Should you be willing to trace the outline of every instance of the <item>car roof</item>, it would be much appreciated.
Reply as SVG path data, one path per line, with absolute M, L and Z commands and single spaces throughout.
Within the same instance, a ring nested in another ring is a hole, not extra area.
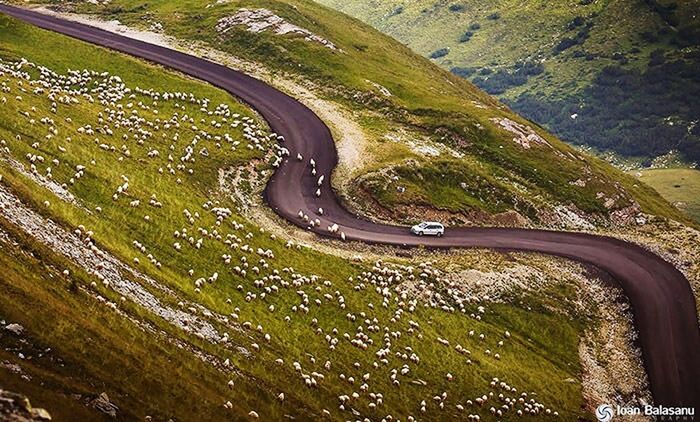
M 438 225 L 442 225 L 442 224 L 438 222 L 426 221 L 422 223 L 425 223 L 423 224 Z

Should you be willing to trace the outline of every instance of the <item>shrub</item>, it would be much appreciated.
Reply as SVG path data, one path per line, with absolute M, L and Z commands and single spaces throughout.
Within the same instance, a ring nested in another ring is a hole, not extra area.
M 563 51 L 576 45 L 582 45 L 589 36 L 589 31 L 592 26 L 593 25 L 589 23 L 582 29 L 577 33 L 575 37 L 566 37 L 561 40 L 554 48 L 554 54 L 558 54 Z
M 475 73 L 476 73 L 476 69 L 472 67 L 454 67 L 450 69 L 450 72 L 458 76 L 465 78 L 467 78 Z
M 647 42 L 648 43 L 654 43 L 659 40 L 658 39 L 658 34 L 655 33 L 651 31 L 645 31 L 640 34 L 640 35 L 643 41 Z
M 524 85 L 527 81 L 528 75 L 519 69 L 514 72 L 510 72 L 504 69 L 500 69 L 490 77 L 486 78 L 478 77 L 474 78 L 473 83 L 488 93 L 494 95 L 498 95 L 503 93 L 508 89 L 514 86 L 519 86 Z
M 520 62 L 516 64 L 515 68 L 520 72 L 527 76 L 533 76 L 538 75 L 544 72 L 544 64 L 537 62 L 538 63 L 532 62 Z
M 619 52 L 614 52 L 611 57 L 612 59 L 617 61 L 622 64 L 626 64 L 629 61 L 623 53 Z
M 570 30 L 574 29 L 581 26 L 585 23 L 585 19 L 581 16 L 577 16 L 571 21 L 567 24 L 567 29 Z
M 665 55 L 663 50 L 657 48 L 656 50 L 652 51 L 649 55 L 649 66 L 657 66 L 663 64 L 666 60 L 666 55 Z
M 446 56 L 449 52 L 449 48 L 441 48 L 431 53 L 429 56 L 431 59 L 435 59 L 440 58 Z
M 404 6 L 397 6 L 389 15 L 389 17 L 392 17 L 400 14 L 403 13 L 404 9 Z
M 465 10 L 465 6 L 464 6 L 460 4 L 453 4 L 449 6 L 449 10 L 453 12 L 460 12 L 464 10 Z
M 554 48 L 554 50 L 555 54 L 556 54 L 565 50 L 578 44 L 577 40 L 573 38 L 569 37 L 564 37 Z
M 363 52 L 367 51 L 368 47 L 368 45 L 364 44 L 353 44 L 353 47 L 357 50 Z
M 466 31 L 465 33 L 460 36 L 459 42 L 461 42 L 461 43 L 469 41 L 474 34 L 474 32 L 470 31 Z
M 498 20 L 502 17 L 501 16 L 499 12 L 494 12 L 487 16 L 487 19 L 492 20 Z
M 673 38 L 673 43 L 683 48 L 691 46 L 696 46 L 700 45 L 700 28 L 689 26 L 685 26 L 680 28 Z

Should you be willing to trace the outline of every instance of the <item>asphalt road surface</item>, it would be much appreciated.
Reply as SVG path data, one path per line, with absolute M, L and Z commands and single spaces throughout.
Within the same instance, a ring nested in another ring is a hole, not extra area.
M 212 62 L 166 48 L 142 42 L 89 26 L 1 4 L 0 11 L 37 26 L 139 57 L 177 70 L 220 87 L 247 103 L 261 114 L 275 132 L 284 136 L 284 144 L 291 152 L 290 158 L 283 162 L 266 187 L 265 200 L 281 217 L 298 226 L 308 228 L 308 223 L 297 216 L 300 210 L 312 219 L 320 219 L 322 225 L 309 229 L 323 236 L 340 237 L 341 232 L 350 240 L 408 247 L 422 245 L 439 248 L 476 247 L 535 252 L 564 257 L 596 266 L 618 281 L 631 303 L 644 361 L 656 405 L 696 406 L 696 412 L 700 412 L 700 328 L 697 317 L 695 299 L 687 280 L 674 266 L 641 247 L 613 238 L 577 233 L 505 228 L 448 228 L 442 238 L 418 237 L 410 234 L 407 227 L 376 224 L 351 214 L 341 204 L 330 187 L 330 176 L 337 163 L 336 148 L 329 129 L 312 111 L 294 99 L 259 80 Z M 319 175 L 325 175 L 320 197 L 315 196 Z M 310 158 L 315 159 L 317 176 L 311 176 Z M 338 233 L 330 233 L 327 228 L 333 224 L 339 224 Z M 299 152 L 303 157 L 303 162 L 296 159 Z M 323 215 L 318 215 L 318 208 L 323 208 Z

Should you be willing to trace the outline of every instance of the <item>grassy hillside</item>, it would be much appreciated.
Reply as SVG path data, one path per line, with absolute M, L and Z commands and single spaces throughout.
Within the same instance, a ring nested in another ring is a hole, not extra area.
M 314 92 L 349 109 L 367 133 L 373 149 L 382 150 L 383 154 L 367 156 L 348 192 L 342 192 L 349 198 L 370 198 L 359 202 L 371 203 L 373 208 L 363 211 L 380 215 L 387 213 L 389 219 L 407 221 L 417 218 L 406 210 L 416 206 L 439 209 L 450 222 L 500 223 L 494 215 L 515 211 L 527 222 L 560 227 L 555 207 L 568 207 L 604 225 L 612 213 L 639 203 L 644 211 L 681 220 L 685 218 L 652 190 L 600 161 L 584 155 L 511 112 L 505 107 L 464 80 L 440 69 L 429 61 L 414 54 L 408 48 L 351 18 L 307 0 L 209 2 L 204 0 L 166 1 L 115 0 L 105 4 L 62 3 L 62 9 L 91 13 L 138 27 L 154 29 L 181 39 L 198 41 L 222 51 L 262 64 L 277 73 L 312 81 Z M 238 16 L 241 8 L 266 8 L 282 19 L 332 43 L 335 49 L 298 35 L 279 35 L 270 30 L 252 32 L 244 24 L 220 26 L 221 20 Z M 405 153 L 395 153 L 401 149 L 383 148 L 389 135 L 407 132 L 410 136 L 452 150 L 436 160 L 405 148 Z M 527 136 L 537 139 L 529 148 L 516 141 Z
M 457 74 L 466 77 L 488 92 L 500 96 L 518 112 L 546 126 L 563 139 L 578 144 L 585 144 L 635 157 L 653 157 L 677 148 L 690 160 L 700 160 L 700 133 L 696 124 L 700 83 L 697 70 L 700 65 L 700 3 L 696 0 L 630 0 L 536 1 L 492 0 L 473 2 L 454 0 L 444 1 L 318 0 L 324 4 L 350 14 L 395 37 L 426 57 Z
M 120 419 L 240 420 L 254 410 L 262 420 L 371 418 L 420 416 L 422 420 L 464 419 L 471 413 L 487 421 L 506 398 L 514 401 L 501 420 L 516 419 L 515 412 L 530 409 L 548 419 L 546 408 L 568 421 L 584 416 L 578 345 L 583 329 L 596 327 L 594 304 L 576 299 L 580 287 L 557 267 L 557 275 L 531 276 L 553 281 L 537 295 L 516 288 L 496 302 L 443 280 L 444 264 L 405 259 L 395 262 L 361 263 L 326 255 L 269 234 L 238 213 L 236 204 L 219 186 L 218 169 L 257 163 L 253 177 L 261 177 L 276 151 L 264 125 L 222 91 L 162 69 L 0 16 L 0 176 L 0 321 L 23 325 L 19 335 L 3 327 L 0 335 L 0 386 L 27 395 L 35 406 L 48 408 L 56 420 L 101 420 L 114 411 Z M 506 264 L 514 258 L 493 254 L 486 261 Z M 526 392 L 529 405 L 515 402 Z M 486 395 L 486 404 L 478 406 L 475 399 Z
M 641 175 L 639 179 L 646 183 L 662 193 L 667 200 L 685 211 L 693 218 L 697 221 L 700 221 L 700 172 L 696 169 L 672 168 L 666 169 L 652 169 L 640 171 Z

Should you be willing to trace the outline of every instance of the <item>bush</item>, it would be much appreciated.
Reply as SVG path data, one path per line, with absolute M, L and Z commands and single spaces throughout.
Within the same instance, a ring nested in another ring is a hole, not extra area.
M 617 61 L 622 64 L 626 64 L 629 61 L 623 53 L 619 52 L 614 52 L 611 57 L 612 59 Z
M 563 38 L 565 39 L 560 40 L 560 41 L 554 48 L 554 50 L 555 54 L 556 54 L 565 50 L 578 44 L 577 40 L 573 38 L 567 37 Z
M 510 72 L 501 68 L 493 75 L 487 78 L 478 77 L 473 80 L 474 84 L 488 93 L 494 95 L 498 95 L 503 93 L 508 89 L 514 86 L 519 86 L 524 85 L 527 81 L 527 75 L 521 72 Z
M 477 22 L 473 23 L 469 26 L 469 28 L 470 30 L 475 31 L 481 28 L 481 25 Z
M 397 6 L 389 15 L 389 17 L 392 17 L 400 14 L 403 13 L 404 9 L 404 7 L 402 6 Z
M 691 46 L 696 46 L 700 45 L 700 28 L 693 27 L 689 26 L 685 26 L 680 28 L 673 38 L 673 43 L 683 48 Z
M 467 31 L 461 36 L 460 37 L 459 42 L 462 43 L 469 41 L 474 34 L 475 33 L 471 31 Z
M 357 50 L 363 52 L 367 51 L 368 47 L 368 45 L 364 44 L 353 44 L 353 47 Z
M 581 26 L 585 23 L 585 19 L 581 16 L 577 16 L 571 21 L 567 24 L 567 29 L 570 30 L 574 29 Z
M 524 75 L 529 76 L 533 76 L 538 75 L 544 72 L 544 64 L 537 62 L 518 62 L 514 67 L 516 71 Z
M 429 57 L 432 59 L 435 59 L 440 58 L 446 56 L 449 52 L 449 48 L 441 48 L 431 53 Z
M 486 17 L 488 18 L 486 19 L 493 20 L 498 20 L 502 17 L 501 16 L 499 12 L 494 12 L 496 13 L 492 13 Z
M 554 54 L 558 54 L 563 51 L 576 45 L 582 45 L 589 36 L 589 30 L 593 26 L 589 23 L 582 29 L 577 33 L 575 37 L 566 37 L 561 40 L 554 48 Z
M 465 10 L 465 6 L 464 6 L 460 4 L 453 4 L 449 6 L 449 10 L 453 12 L 460 12 L 464 10 Z
M 450 69 L 450 72 L 456 75 L 461 77 L 466 78 L 473 75 L 475 72 L 476 74 L 476 69 L 471 67 L 454 67 Z
M 644 0 L 647 5 L 663 19 L 668 25 L 676 27 L 680 22 L 680 21 L 676 13 L 677 8 L 677 4 L 673 3 L 663 4 L 658 1 L 654 0 Z
M 651 31 L 645 31 L 640 34 L 640 35 L 643 41 L 647 43 L 654 43 L 658 41 L 658 34 Z

